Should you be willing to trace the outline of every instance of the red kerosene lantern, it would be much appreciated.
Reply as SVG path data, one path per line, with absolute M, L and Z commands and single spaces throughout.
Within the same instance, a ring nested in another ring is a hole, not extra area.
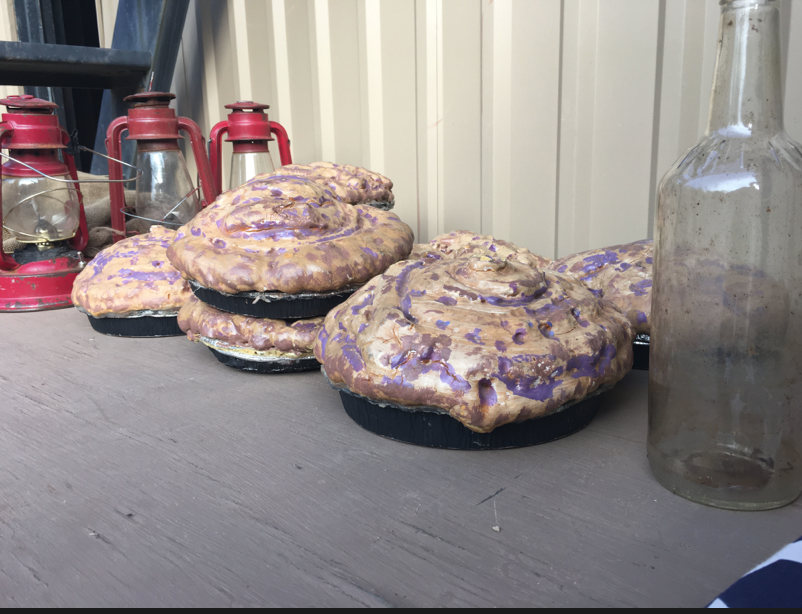
M 88 235 L 83 204 L 73 157 L 65 151 L 70 136 L 60 125 L 54 111 L 56 104 L 26 94 L 0 100 L 0 104 L 8 108 L 0 123 L 0 149 L 10 150 L 1 171 L 2 193 L 0 200 L 0 225 L 25 246 L 11 255 L 0 250 L 0 311 L 30 311 L 61 308 L 72 306 L 70 296 L 74 280 L 85 264 L 81 253 L 87 245 Z
M 270 106 L 245 100 L 224 106 L 232 111 L 228 116 L 227 121 L 222 121 L 215 125 L 210 136 L 210 160 L 216 188 L 218 194 L 222 192 L 222 136 L 228 133 L 227 140 L 233 143 L 230 179 L 228 189 L 236 188 L 255 176 L 259 174 L 275 172 L 275 167 L 268 148 L 268 142 L 275 139 L 271 136 L 275 133 L 278 143 L 281 165 L 292 164 L 289 139 L 286 130 L 279 123 L 270 121 L 265 111 Z
M 107 129 L 106 145 L 108 156 L 121 159 L 121 139 L 123 131 L 128 130 L 128 139 L 137 141 L 137 153 L 134 165 L 142 174 L 137 183 L 136 193 L 135 216 L 155 224 L 165 225 L 174 229 L 191 220 L 200 210 L 216 198 L 217 193 L 205 149 L 205 140 L 197 124 L 188 118 L 178 116 L 169 105 L 175 94 L 159 92 L 143 92 L 124 98 L 134 103 L 127 116 L 116 118 Z M 121 183 L 112 183 L 110 187 L 112 226 L 117 232 L 115 242 L 125 237 L 124 191 Z M 189 137 L 199 176 L 200 187 L 195 188 L 189 174 L 184 157 L 178 145 L 179 130 L 185 131 Z M 122 179 L 122 165 L 112 160 L 109 164 L 109 179 Z M 206 200 L 199 199 L 196 193 L 201 190 Z

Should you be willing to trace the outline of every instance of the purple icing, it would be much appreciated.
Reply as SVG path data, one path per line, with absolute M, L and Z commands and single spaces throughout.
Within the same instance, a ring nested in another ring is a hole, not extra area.
M 595 254 L 584 258 L 583 260 L 588 263 L 582 268 L 582 272 L 587 273 L 601 268 L 609 264 L 614 264 L 619 262 L 616 252 L 607 251 L 602 254 Z
M 181 279 L 181 275 L 178 271 L 156 272 L 140 272 L 129 269 L 119 269 L 119 277 L 120 277 L 126 280 L 132 280 L 149 282 L 156 281 L 166 281 L 173 283 Z
M 566 364 L 567 370 L 572 371 L 572 378 L 589 377 L 595 379 L 604 376 L 612 361 L 617 356 L 617 350 L 613 344 L 607 344 L 597 356 L 589 356 L 585 355 L 572 357 Z
M 516 330 L 516 331 L 512 338 L 513 342 L 518 345 L 522 345 L 525 343 L 526 333 L 525 329 L 520 328 Z
M 651 257 L 647 257 L 645 261 L 647 265 L 648 264 L 653 264 L 653 258 Z
M 478 395 L 480 400 L 480 404 L 484 406 L 494 406 L 497 402 L 497 395 L 493 387 L 491 380 L 484 378 L 478 382 Z
M 447 321 L 437 320 L 436 325 L 439 329 L 444 330 L 447 328 L 451 321 Z
M 650 290 L 648 290 L 652 285 L 652 281 L 647 279 L 639 281 L 635 284 L 630 285 L 629 289 L 637 296 L 646 296 Z
M 648 319 L 645 313 L 639 311 L 636 316 L 636 320 L 638 324 L 646 324 L 648 320 Z
M 447 296 L 443 296 L 436 299 L 435 300 L 435 301 L 445 305 L 448 306 L 452 306 L 456 305 L 457 301 L 453 297 Z
M 361 247 L 362 251 L 373 258 L 377 258 L 379 257 L 377 253 L 370 249 L 366 247 Z
M 368 292 L 362 302 L 352 307 L 351 310 L 352 314 L 355 315 L 359 313 L 363 309 L 369 305 L 372 305 L 374 296 L 372 292 Z
M 506 349 L 506 345 L 501 341 L 499 340 L 495 342 L 495 346 L 498 351 L 501 352 L 505 352 L 507 348 Z
M 567 270 L 568 266 L 567 264 L 562 264 L 557 270 L 557 272 L 562 273 L 563 273 Z
M 197 237 L 201 235 L 201 229 L 198 227 L 194 227 L 196 228 L 192 228 L 191 231 L 190 231 L 193 236 Z
M 480 336 L 480 332 L 481 332 L 479 328 L 475 328 L 472 333 L 467 333 L 464 338 L 478 345 L 485 345 L 482 341 Z
M 552 397 L 554 389 L 559 385 L 560 381 L 555 378 L 562 374 L 564 367 L 559 367 L 554 370 L 550 378 L 546 380 L 536 375 L 532 376 L 512 373 L 512 362 L 504 357 L 500 357 L 498 363 L 499 373 L 494 374 L 513 394 L 534 400 L 540 401 L 544 401 L 548 400 Z

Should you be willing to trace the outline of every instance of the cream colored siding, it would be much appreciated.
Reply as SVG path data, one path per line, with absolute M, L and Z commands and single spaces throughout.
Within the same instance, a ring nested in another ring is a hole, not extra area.
M 462 228 L 497 235 L 550 257 L 650 236 L 657 183 L 679 154 L 693 144 L 704 129 L 715 57 L 718 14 L 718 0 L 227 0 L 192 0 L 187 18 L 173 85 L 179 112 L 198 121 L 205 135 L 226 113 L 222 105 L 243 98 L 271 104 L 270 116 L 288 129 L 297 163 L 323 159 L 366 166 L 390 176 L 395 183 L 396 212 L 413 227 L 419 240 L 426 240 L 440 232 Z M 802 0 L 783 0 L 783 51 L 786 79 L 786 125 L 795 139 L 802 139 Z M 116 0 L 97 0 L 105 45 L 111 41 Z M 14 39 L 9 0 L 0 0 L 0 34 Z

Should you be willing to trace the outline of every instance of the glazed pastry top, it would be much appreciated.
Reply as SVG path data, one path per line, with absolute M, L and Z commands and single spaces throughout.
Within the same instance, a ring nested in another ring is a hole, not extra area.
M 352 206 L 336 200 L 330 190 L 310 180 L 292 176 L 256 178 L 236 189 L 226 192 L 178 231 L 176 240 L 168 251 L 169 260 L 186 278 L 195 280 L 203 286 L 231 294 L 246 291 L 273 291 L 289 293 L 331 291 L 363 283 L 410 253 L 413 240 L 412 230 L 393 213 L 363 205 Z
M 188 284 L 167 259 L 167 250 L 176 235 L 175 231 L 159 226 L 152 226 L 149 233 L 125 239 L 99 252 L 77 277 L 72 289 L 72 302 L 94 317 L 148 310 L 161 311 L 177 311 L 192 294 Z
M 572 400 L 579 400 L 602 385 L 616 382 L 631 369 L 634 331 L 628 320 L 612 304 L 597 298 L 575 278 L 511 261 L 474 256 L 430 262 L 423 259 L 399 262 L 367 284 L 327 316 L 315 346 L 315 353 L 331 382 L 366 397 L 411 408 L 426 407 L 446 412 L 474 431 L 488 432 L 501 425 L 547 415 Z
M 650 334 L 650 326 L 653 258 L 653 240 L 643 240 L 637 242 L 579 253 L 555 261 L 548 267 L 558 272 L 576 276 L 595 294 L 611 301 L 628 317 L 638 333 Z
M 392 192 L 393 182 L 384 176 L 361 167 L 345 164 L 336 164 L 329 162 L 316 162 L 306 165 L 289 165 L 281 167 L 274 172 L 273 176 L 289 175 L 305 177 L 325 185 L 339 201 L 349 204 L 394 203 L 394 197 Z
M 191 340 L 196 341 L 202 336 L 216 340 L 232 347 L 244 347 L 259 351 L 277 350 L 286 354 L 299 356 L 310 355 L 319 330 L 323 322 L 323 317 L 287 322 L 280 320 L 247 317 L 223 312 L 204 303 L 192 296 L 178 313 L 178 324 Z
M 552 260 L 536 255 L 526 249 L 509 242 L 497 239 L 489 235 L 478 235 L 469 231 L 457 231 L 439 235 L 427 244 L 416 244 L 408 259 L 433 258 L 456 258 L 473 255 L 484 256 L 505 260 L 509 260 L 537 268 L 546 267 Z

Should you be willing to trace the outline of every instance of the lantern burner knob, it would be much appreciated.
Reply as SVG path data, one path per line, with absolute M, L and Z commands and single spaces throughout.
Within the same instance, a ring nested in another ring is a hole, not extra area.
M 262 111 L 270 108 L 268 104 L 263 104 L 251 101 L 238 101 L 235 103 L 226 104 L 224 108 L 233 110 L 234 112 L 253 111 Z
M 152 107 L 168 107 L 171 100 L 175 98 L 175 94 L 167 92 L 142 92 L 125 97 L 124 101 L 134 103 L 133 108 Z

